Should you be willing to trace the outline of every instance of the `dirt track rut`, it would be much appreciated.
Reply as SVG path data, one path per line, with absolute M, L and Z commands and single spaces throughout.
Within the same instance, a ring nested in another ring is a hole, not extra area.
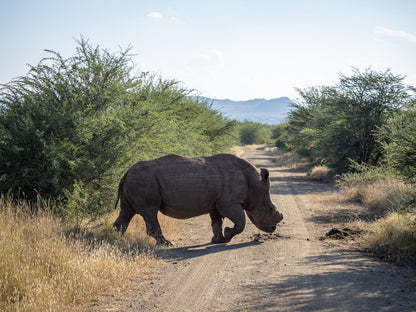
M 177 247 L 159 250 L 160 256 L 166 260 L 162 268 L 163 273 L 157 275 L 151 280 L 145 282 L 135 297 L 128 300 L 121 306 L 108 308 L 108 310 L 127 311 L 325 311 L 416 311 L 416 294 L 406 286 L 413 276 L 412 270 L 380 262 L 360 252 L 353 251 L 346 245 L 332 245 L 318 239 L 331 225 L 322 221 L 334 219 L 330 207 L 327 217 L 317 216 L 315 212 L 323 206 L 319 199 L 321 195 L 331 191 L 330 186 L 306 179 L 304 175 L 271 162 L 271 158 L 265 155 L 263 151 L 247 149 L 244 156 L 257 166 L 269 168 L 272 183 L 271 190 L 272 198 L 279 210 L 283 212 L 285 220 L 277 227 L 277 234 L 268 235 L 260 232 L 248 221 L 245 231 L 233 239 L 231 243 L 218 245 L 207 244 L 211 237 L 210 218 L 207 216 L 186 220 L 180 240 L 175 242 Z

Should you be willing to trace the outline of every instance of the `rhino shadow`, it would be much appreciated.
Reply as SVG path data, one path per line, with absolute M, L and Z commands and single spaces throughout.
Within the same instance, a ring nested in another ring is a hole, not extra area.
M 161 258 L 172 261 L 180 261 L 187 260 L 204 256 L 211 254 L 233 250 L 253 246 L 257 246 L 263 243 L 259 241 L 254 240 L 252 241 L 233 244 L 215 244 L 209 243 L 190 246 L 180 247 L 165 249 L 160 249 L 155 253 Z

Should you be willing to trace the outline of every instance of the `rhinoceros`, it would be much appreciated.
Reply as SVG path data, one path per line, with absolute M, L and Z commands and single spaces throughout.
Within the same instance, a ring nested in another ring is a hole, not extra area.
M 252 164 L 245 160 L 230 154 L 219 154 L 209 157 L 188 157 L 176 155 L 170 155 L 152 160 L 140 161 L 133 165 L 124 175 L 120 181 L 116 206 L 119 200 L 121 208 L 119 215 L 113 226 L 118 231 L 125 232 L 132 218 L 136 214 L 141 215 L 145 221 L 147 234 L 155 238 L 157 244 L 162 245 L 173 246 L 163 235 L 157 217 L 158 211 L 173 218 L 186 219 L 206 214 L 210 215 L 213 234 L 212 243 L 227 243 L 236 235 L 242 232 L 246 223 L 245 213 L 258 229 L 270 233 L 276 229 L 276 224 L 283 220 L 283 215 L 277 211 L 270 197 L 270 183 L 268 170 L 263 168 L 259 172 Z M 226 227 L 223 234 L 222 225 L 224 217 L 230 219 L 234 224 L 233 228 Z

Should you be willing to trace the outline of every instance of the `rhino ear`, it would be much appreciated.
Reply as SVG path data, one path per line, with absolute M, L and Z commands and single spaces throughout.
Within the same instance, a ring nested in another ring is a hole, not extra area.
M 269 175 L 269 171 L 267 169 L 263 168 L 261 168 L 261 178 L 262 182 L 269 186 L 270 186 Z

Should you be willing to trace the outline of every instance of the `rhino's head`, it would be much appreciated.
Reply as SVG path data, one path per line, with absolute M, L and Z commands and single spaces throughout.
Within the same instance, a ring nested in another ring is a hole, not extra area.
M 261 179 L 256 179 L 250 183 L 251 192 L 250 197 L 250 205 L 247 207 L 246 212 L 248 216 L 255 226 L 261 230 L 270 233 L 274 232 L 276 228 L 276 224 L 280 222 L 283 218 L 283 215 L 278 211 L 273 203 L 270 198 L 270 186 L 269 173 L 267 169 L 261 168 Z

